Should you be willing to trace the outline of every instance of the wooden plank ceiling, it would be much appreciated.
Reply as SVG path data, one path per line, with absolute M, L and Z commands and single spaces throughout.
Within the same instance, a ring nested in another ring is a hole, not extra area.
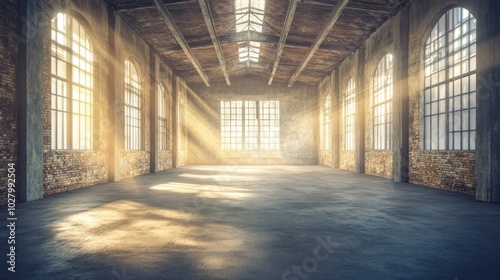
M 118 11 L 119 15 L 139 33 L 173 69 L 182 78 L 190 85 L 204 84 L 208 86 L 213 82 L 225 82 L 230 85 L 230 79 L 250 74 L 262 76 L 266 82 L 279 81 L 292 86 L 295 82 L 299 83 L 316 84 L 356 50 L 370 35 L 387 20 L 399 12 L 409 0 L 266 0 L 263 22 L 256 20 L 256 24 L 262 26 L 262 33 L 254 30 L 237 32 L 235 12 L 235 1 L 247 1 L 252 2 L 258 0 L 105 0 Z M 250 61 L 240 62 L 238 45 L 249 41 L 260 42 L 258 61 Z M 163 7 L 158 7 L 155 2 Z

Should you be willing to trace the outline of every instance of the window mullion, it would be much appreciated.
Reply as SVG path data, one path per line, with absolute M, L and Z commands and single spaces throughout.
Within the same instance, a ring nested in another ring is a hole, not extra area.
M 242 136 L 242 145 L 243 149 L 246 149 L 245 145 L 246 143 L 246 132 L 245 128 L 246 122 L 246 101 L 242 101 Z
M 449 36 L 448 32 L 450 29 L 449 23 L 450 21 L 450 14 L 448 11 L 445 18 L 445 55 L 446 59 L 445 62 L 446 68 L 445 73 L 446 77 L 445 88 L 445 129 L 444 127 L 445 133 L 445 150 L 450 150 L 451 148 L 449 144 L 450 140 L 449 132 L 450 130 L 450 104 L 449 106 L 450 100 L 450 91 L 449 86 L 451 77 L 450 73 L 451 69 L 450 57 L 450 53 L 449 46 L 450 48 L 449 40 Z M 439 150 L 439 145 L 438 148 Z
M 73 103 L 72 105 L 74 99 L 73 92 L 74 77 L 73 76 L 73 66 L 74 68 L 73 61 L 74 51 L 72 47 L 73 45 L 73 36 L 68 36 L 65 34 L 67 38 L 70 47 L 68 53 L 68 57 L 69 63 L 67 63 L 66 72 L 68 78 L 67 91 L 67 104 L 68 108 L 67 115 L 67 128 L 68 130 L 66 134 L 67 136 L 67 149 L 73 149 Z M 68 32 L 72 33 L 73 29 L 73 20 L 68 18 Z
M 260 151 L 261 147 L 261 116 L 260 101 L 254 101 L 256 105 L 255 104 L 256 108 L 257 128 L 257 146 Z

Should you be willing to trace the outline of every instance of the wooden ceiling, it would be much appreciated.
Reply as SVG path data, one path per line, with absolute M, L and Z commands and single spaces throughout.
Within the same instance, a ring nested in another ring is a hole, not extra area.
M 285 82 L 292 86 L 295 82 L 299 83 L 316 84 L 356 50 L 370 35 L 388 19 L 398 13 L 409 0 L 266 0 L 265 11 L 262 32 L 252 31 L 236 32 L 235 0 L 105 0 L 119 12 L 120 16 L 134 28 L 156 51 L 169 65 L 173 70 L 189 84 L 196 85 L 224 81 L 229 84 L 232 78 L 249 74 L 262 76 L 269 80 Z M 238 43 L 252 41 L 261 43 L 259 62 L 240 62 L 238 52 Z

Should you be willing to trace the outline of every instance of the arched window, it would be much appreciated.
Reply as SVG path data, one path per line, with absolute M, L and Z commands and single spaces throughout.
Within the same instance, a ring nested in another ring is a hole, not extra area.
M 392 149 L 393 125 L 393 104 L 392 100 L 393 96 L 393 57 L 391 54 L 387 54 L 379 63 L 373 79 L 373 143 L 373 150 L 388 150 Z
M 142 150 L 142 115 L 143 105 L 141 85 L 137 69 L 133 62 L 128 59 L 125 62 L 125 146 L 126 150 Z
M 426 42 L 424 60 L 425 76 L 423 100 L 424 108 L 424 150 L 475 150 L 476 120 L 476 20 L 466 9 L 458 7 L 450 10 L 443 15 L 435 26 Z
M 344 97 L 343 108 L 344 130 L 344 150 L 354 150 L 355 148 L 355 115 L 355 85 L 353 79 L 348 82 Z
M 92 46 L 85 30 L 75 19 L 65 13 L 58 13 L 51 21 L 51 148 L 61 150 L 88 150 L 93 148 L 93 59 Z
M 161 150 L 167 150 L 167 134 L 167 99 L 165 95 L 166 94 L 164 86 L 162 84 L 158 84 L 158 149 Z
M 331 149 L 331 98 L 331 94 L 328 94 L 324 101 L 323 108 L 323 150 L 327 151 Z

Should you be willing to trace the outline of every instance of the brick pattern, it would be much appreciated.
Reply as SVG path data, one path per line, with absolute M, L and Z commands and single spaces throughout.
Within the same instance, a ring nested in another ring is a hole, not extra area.
M 172 155 L 170 150 L 166 150 L 164 151 L 159 151 L 158 154 L 158 170 L 165 170 L 171 168 L 172 168 Z
M 0 179 L 0 206 L 7 203 L 7 191 L 8 183 L 7 178 L 8 170 L 8 164 L 11 163 L 17 164 L 18 160 L 17 156 L 18 146 L 17 100 L 16 91 L 16 55 L 17 49 L 15 32 L 16 28 L 17 14 L 17 1 L 13 0 L 9 0 L 0 2 L 0 39 L 0 67 L 1 71 L 0 88 Z
M 368 174 L 387 178 L 392 180 L 393 176 L 393 158 L 392 160 L 393 152 L 391 151 L 372 151 L 374 150 L 368 151 L 367 149 L 365 156 L 365 173 Z
M 340 162 L 339 166 L 341 170 L 342 169 L 354 171 L 356 170 L 356 166 L 355 151 L 349 151 L 341 150 L 340 153 Z
M 44 166 L 44 185 L 45 195 L 49 195 L 73 189 L 94 185 L 100 183 L 108 182 L 108 172 L 105 166 L 105 161 L 101 156 L 95 155 L 95 151 L 83 152 L 69 152 L 51 151 L 46 154 L 46 162 Z
M 463 153 L 451 152 L 431 152 L 415 150 L 410 153 L 410 182 L 439 189 L 457 192 L 470 195 L 475 195 L 475 184 L 476 178 L 474 169 L 476 161 L 476 157 L 474 152 Z

